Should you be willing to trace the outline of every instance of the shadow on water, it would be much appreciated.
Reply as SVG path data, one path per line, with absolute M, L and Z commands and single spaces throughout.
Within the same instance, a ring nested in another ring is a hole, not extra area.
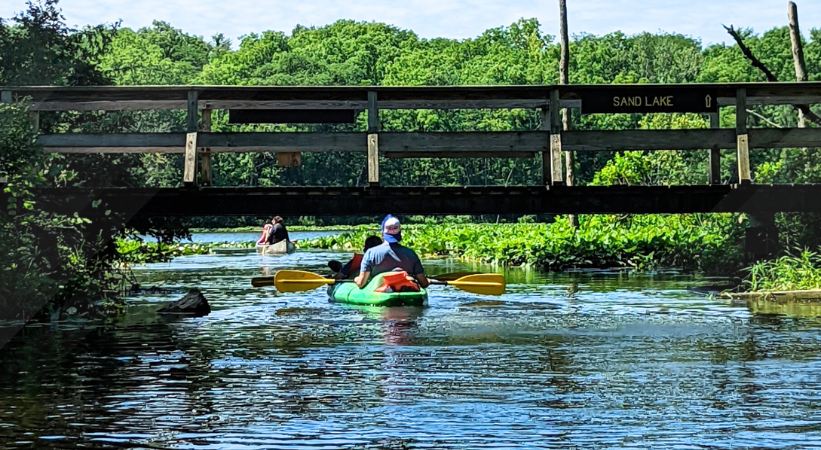
M 794 318 L 818 319 L 821 323 L 821 303 L 813 303 L 797 301 L 781 303 L 777 302 L 762 300 L 749 300 L 747 305 L 752 313 L 758 315 L 767 315 L 782 316 Z
M 324 273 L 327 259 L 345 259 L 344 252 L 299 252 L 275 258 L 250 252 L 185 257 L 136 269 L 142 284 L 167 288 L 130 297 L 128 314 L 117 322 L 83 327 L 68 322 L 27 326 L 0 353 L 0 448 L 24 447 L 317 448 L 774 447 L 820 447 L 821 435 L 817 393 L 821 391 L 821 320 L 810 311 L 771 310 L 732 304 L 692 290 L 717 280 L 673 272 L 639 275 L 615 271 L 591 271 L 557 274 L 507 269 L 508 291 L 503 297 L 479 296 L 445 286 L 431 287 L 429 307 L 386 308 L 330 303 L 324 290 L 282 294 L 271 288 L 251 288 L 249 279 L 290 267 Z M 213 311 L 207 317 L 166 319 L 154 311 L 192 286 L 202 289 Z M 429 273 L 494 270 L 486 266 L 469 266 L 446 260 L 425 261 Z

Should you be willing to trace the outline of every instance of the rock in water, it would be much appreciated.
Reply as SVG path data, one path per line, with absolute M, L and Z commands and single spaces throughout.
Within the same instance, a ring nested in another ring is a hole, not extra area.
M 208 304 L 207 300 L 200 290 L 195 288 L 190 290 L 184 297 L 177 301 L 169 304 L 158 310 L 159 313 L 172 314 L 190 314 L 196 316 L 201 316 L 208 315 L 211 311 L 210 305 Z

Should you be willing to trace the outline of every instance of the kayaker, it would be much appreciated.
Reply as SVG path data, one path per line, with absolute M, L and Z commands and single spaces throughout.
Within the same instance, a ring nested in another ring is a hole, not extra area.
M 425 277 L 424 269 L 418 256 L 413 250 L 400 244 L 401 238 L 401 225 L 399 219 L 389 214 L 382 220 L 381 227 L 383 238 L 383 243 L 366 251 L 361 264 L 361 272 L 355 279 L 355 283 L 361 288 L 366 286 L 371 276 L 386 272 L 397 270 L 404 270 L 408 275 L 408 280 L 413 281 L 423 288 L 429 286 L 429 280 Z
M 290 241 L 289 237 L 288 232 L 284 224 L 284 219 L 280 216 L 274 216 L 272 219 L 272 228 L 268 234 L 266 243 L 269 245 L 272 245 L 284 240 Z
M 382 237 L 371 235 L 366 238 L 364 244 L 363 253 L 355 253 L 351 259 L 344 265 L 340 262 L 335 260 L 329 261 L 328 265 L 332 271 L 336 272 L 335 279 L 347 279 L 359 273 L 362 260 L 365 252 L 372 248 L 382 244 Z

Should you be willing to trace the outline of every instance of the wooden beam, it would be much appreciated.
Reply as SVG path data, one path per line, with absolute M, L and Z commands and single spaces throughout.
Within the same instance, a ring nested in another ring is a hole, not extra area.
M 379 135 L 375 133 L 367 134 L 368 152 L 367 156 L 368 166 L 368 181 L 371 186 L 378 186 L 379 182 Z
M 550 119 L 550 109 L 548 105 L 544 107 L 540 108 L 540 130 L 547 133 L 547 138 L 545 144 L 545 149 L 541 152 L 542 166 L 542 184 L 546 186 L 551 185 L 552 169 L 552 154 L 550 150 L 550 136 L 549 134 L 551 126 Z
M 50 100 L 33 102 L 30 109 L 38 111 L 114 111 L 187 109 L 187 100 L 163 100 L 79 101 L 70 102 Z M 255 110 L 278 109 L 301 110 L 353 110 L 359 111 L 367 109 L 367 101 L 319 101 L 297 100 L 263 101 L 247 100 L 199 100 L 199 109 L 232 109 Z M 457 109 L 532 109 L 542 107 L 546 101 L 542 99 L 480 100 L 430 100 L 420 99 L 414 100 L 380 101 L 379 105 L 380 109 L 405 109 L 409 110 L 424 109 L 452 110 Z M 564 107 L 578 107 L 581 103 L 577 100 L 561 100 Z
M 128 111 L 151 110 L 183 110 L 187 108 L 187 100 L 138 100 L 104 101 L 95 100 L 81 101 L 70 101 L 44 100 L 31 103 L 30 110 L 35 111 Z M 534 109 L 542 107 L 546 101 L 542 99 L 516 99 L 512 100 L 419 100 L 379 101 L 379 109 L 405 109 L 409 110 L 426 109 L 452 110 L 457 109 Z M 199 100 L 199 109 L 285 109 L 304 110 L 308 109 L 363 110 L 367 108 L 367 101 L 312 101 L 290 100 L 275 101 L 235 100 Z M 821 95 L 808 95 L 748 97 L 747 105 L 821 104 Z M 571 99 L 560 99 L 560 106 L 564 108 L 579 108 L 582 101 Z M 719 97 L 717 101 L 719 106 L 735 106 L 735 97 Z
M 379 94 L 381 109 L 412 109 L 539 108 L 543 106 L 550 89 L 559 88 L 561 107 L 579 107 L 581 95 L 607 98 L 614 90 L 626 86 L 598 85 L 583 85 L 553 86 L 542 86 L 414 87 L 282 87 L 260 86 L 196 86 L 199 100 L 198 108 L 227 109 L 363 109 L 367 108 L 366 93 L 372 91 Z M 16 98 L 31 97 L 33 110 L 118 110 L 187 109 L 187 101 L 191 86 L 94 86 L 86 87 L 5 87 Z M 662 88 L 671 88 L 683 95 L 705 89 L 714 89 L 718 96 L 718 105 L 735 105 L 735 88 L 742 87 L 747 88 L 747 104 L 808 104 L 821 103 L 821 82 L 804 82 L 800 83 L 720 83 L 694 85 L 682 84 L 660 84 L 630 85 L 637 93 L 648 92 Z
M 407 151 L 382 152 L 386 158 L 394 159 L 417 158 L 444 158 L 455 159 L 478 158 L 502 158 L 506 159 L 515 158 L 532 158 L 538 154 L 536 152 L 508 152 L 502 153 L 496 152 L 474 151 L 466 150 L 464 151 Z M 548 152 L 541 152 L 539 154 L 545 154 Z
M 354 109 L 300 109 L 279 108 L 275 109 L 233 109 L 229 110 L 229 124 L 235 124 L 291 123 L 355 123 L 358 110 Z
M 368 132 L 367 141 L 367 147 L 368 181 L 371 186 L 379 186 L 379 135 L 380 127 L 377 92 L 373 91 L 369 91 L 367 95 L 368 105 L 367 112 L 367 128 Z
M 357 86 L 351 87 L 329 86 L 296 87 L 286 86 L 46 86 L 8 86 L 1 89 L 15 92 L 18 98 L 29 97 L 35 102 L 44 101 L 59 102 L 114 101 L 186 101 L 188 92 L 193 89 L 198 90 L 200 101 L 211 102 L 229 101 L 314 102 L 320 101 L 343 102 L 363 102 L 368 91 L 378 92 L 380 102 L 397 102 L 453 100 L 463 101 L 490 100 L 494 101 L 547 100 L 551 89 L 559 87 L 562 100 L 578 99 L 578 93 L 597 93 L 606 96 L 615 89 L 629 86 L 643 92 L 651 92 L 661 87 L 673 87 L 684 93 L 700 91 L 706 88 L 717 90 L 719 98 L 733 98 L 735 89 L 742 87 L 748 89 L 748 98 L 765 97 L 780 97 L 794 95 L 805 97 L 810 95 L 821 96 L 821 82 L 768 83 L 764 82 L 746 83 L 653 84 L 615 85 L 607 84 L 577 84 L 565 86 L 549 85 L 491 86 L 410 86 L 406 87 L 376 86 Z M 534 109 L 541 104 L 533 104 Z
M 687 150 L 702 151 L 706 148 L 736 149 L 735 129 L 713 129 L 667 130 L 629 130 L 607 131 L 575 130 L 563 132 L 561 143 L 564 149 L 578 151 L 651 150 Z M 382 153 L 403 152 L 494 152 L 505 158 L 510 153 L 547 151 L 550 133 L 546 131 L 524 131 L 520 132 L 490 132 L 380 133 L 379 148 Z M 199 146 L 210 148 L 212 153 L 249 151 L 256 152 L 364 152 L 367 147 L 367 133 L 359 132 L 319 133 L 295 132 L 237 132 L 225 133 L 201 132 L 198 136 Z M 186 135 L 178 132 L 174 133 L 64 134 L 40 135 L 37 142 L 48 152 L 70 153 L 73 149 L 78 153 L 111 152 L 114 148 L 120 153 L 183 153 Z M 821 147 L 821 128 L 786 128 L 782 129 L 753 129 L 748 131 L 751 148 Z
M 751 183 L 749 152 L 749 137 L 747 130 L 746 92 L 745 88 L 738 88 L 736 96 L 736 125 L 737 147 L 737 154 L 738 176 L 740 184 L 747 184 Z
M 199 128 L 199 120 L 198 115 L 199 111 L 198 100 L 198 92 L 194 90 L 188 91 L 187 112 L 187 132 L 197 132 Z
M 815 95 L 801 95 L 777 96 L 773 95 L 761 96 L 747 96 L 747 106 L 758 105 L 782 105 L 805 104 L 814 104 L 821 103 L 821 96 Z M 736 101 L 735 97 L 718 97 L 718 106 L 735 106 Z
M 39 209 L 56 212 L 93 211 L 92 202 L 102 200 L 113 208 L 139 218 L 151 216 L 241 215 L 270 214 L 271 205 L 277 205 L 277 212 L 286 215 L 367 215 L 379 211 L 391 211 L 400 214 L 459 214 L 618 213 L 769 212 L 776 211 L 821 212 L 821 185 L 758 185 L 741 186 L 720 185 L 712 186 L 596 186 L 552 187 L 548 189 L 541 185 L 529 186 L 470 186 L 464 187 L 394 186 L 387 188 L 349 187 L 204 187 L 199 189 L 157 188 L 39 188 L 32 189 Z M 8 195 L 0 191 L 0 203 L 8 202 Z
M 200 183 L 203 185 L 208 186 L 212 185 L 212 178 L 211 149 L 208 147 L 202 147 L 200 155 Z M 202 124 L 201 131 L 210 132 L 212 125 L 212 109 L 204 109 L 202 112 Z
M 780 128 L 778 129 L 750 129 L 746 132 L 749 136 L 749 148 L 781 148 L 814 147 L 808 150 L 818 152 L 821 148 L 821 128 Z
M 564 184 L 564 179 L 562 173 L 562 136 L 563 132 L 560 117 L 559 92 L 557 88 L 550 91 L 550 142 L 551 172 L 550 185 L 559 186 Z
M 301 165 L 301 152 L 276 152 L 277 166 L 289 168 L 292 167 L 297 167 Z
M 498 152 L 500 157 L 504 157 L 507 153 L 524 151 L 529 152 L 548 151 L 549 131 L 531 131 L 529 132 L 459 132 L 409 133 L 403 132 L 391 133 L 385 132 L 380 134 L 380 149 L 381 153 L 418 151 L 425 152 L 446 151 L 473 151 Z
M 185 148 L 180 146 L 170 147 L 141 146 L 123 147 L 107 147 L 103 146 L 97 147 L 87 147 L 71 146 L 67 147 L 57 146 L 51 146 L 42 148 L 45 153 L 66 154 L 90 155 L 97 154 L 185 154 Z M 250 152 L 254 150 L 243 150 L 243 152 Z
M 32 128 L 36 134 L 39 134 L 40 126 L 40 116 L 39 112 L 35 111 L 29 111 L 28 114 L 29 120 Z
M 187 108 L 187 100 L 135 100 L 113 101 L 68 101 L 42 100 L 31 103 L 31 110 L 36 111 L 121 111 L 144 110 L 168 110 L 179 109 L 183 110 Z
M 0 103 L 11 103 L 13 99 L 13 92 L 6 90 L 2 90 L 0 93 Z M 8 174 L 3 170 L 0 174 L 0 185 L 4 185 L 8 183 Z
M 377 93 L 374 91 L 369 91 L 367 95 L 368 103 L 367 109 L 368 113 L 367 121 L 368 131 L 370 133 L 376 133 L 380 131 L 379 114 L 379 107 Z
M 628 150 L 701 150 L 715 146 L 722 148 L 736 148 L 735 133 L 732 129 L 686 129 L 682 130 L 615 130 L 611 131 L 575 130 L 564 132 L 563 137 L 563 145 L 565 149 L 571 149 L 575 151 L 605 151 Z
M 709 164 L 709 184 L 715 185 L 721 183 L 720 172 L 720 148 L 717 144 L 710 147 L 708 158 Z M 720 128 L 719 118 L 719 112 L 708 114 L 711 129 L 716 129 Z
M 197 162 L 197 131 L 188 133 L 187 134 L 185 152 L 183 182 L 186 186 L 196 186 Z
M 40 135 L 37 139 L 38 145 L 45 147 L 47 152 L 50 148 L 144 148 L 149 149 L 153 147 L 161 148 L 166 147 L 176 147 L 176 153 L 182 153 L 186 138 L 185 133 L 177 132 L 169 133 L 116 133 L 112 134 L 100 133 L 68 133 Z

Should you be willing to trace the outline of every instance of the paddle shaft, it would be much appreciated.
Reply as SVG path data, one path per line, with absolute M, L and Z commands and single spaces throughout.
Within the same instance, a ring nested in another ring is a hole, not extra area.
M 490 287 L 499 285 L 499 282 L 478 282 L 480 281 L 461 282 L 461 283 L 456 280 L 452 281 L 430 281 L 430 285 L 444 285 L 457 286 L 461 284 L 463 285 L 478 286 L 486 286 Z

